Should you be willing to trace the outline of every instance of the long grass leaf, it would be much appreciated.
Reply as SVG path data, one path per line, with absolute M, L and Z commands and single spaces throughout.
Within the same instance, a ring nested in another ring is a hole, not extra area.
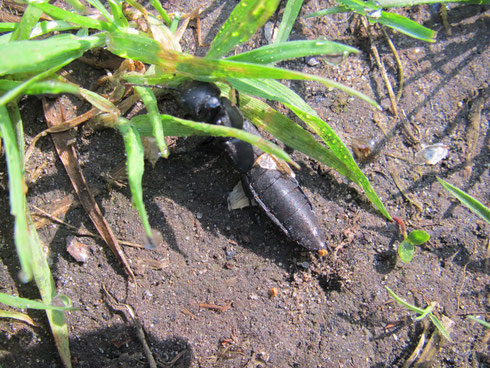
M 51 94 L 59 94 L 66 93 L 78 95 L 80 91 L 79 87 L 70 83 L 63 82 L 55 80 L 47 80 L 45 81 L 35 82 L 23 90 L 23 93 L 28 95 Z M 8 91 L 18 87 L 24 82 L 11 80 L 4 79 L 0 79 L 0 91 Z
M 279 26 L 277 35 L 274 43 L 279 43 L 286 42 L 290 34 L 300 10 L 304 0 L 288 0 L 285 8 L 281 22 Z
M 11 213 L 14 217 L 14 239 L 21 267 L 21 272 L 19 276 L 22 282 L 27 282 L 31 279 L 33 274 L 32 265 L 33 259 L 32 259 L 30 239 L 26 216 L 26 196 L 27 187 L 22 172 L 23 165 L 21 161 L 15 132 L 8 112 L 5 106 L 0 105 L 0 132 L 4 143 L 9 179 L 10 209 Z
M 73 60 L 81 56 L 86 51 L 94 47 L 102 46 L 105 39 L 101 36 L 79 37 L 68 34 L 64 34 L 51 37 L 44 40 L 27 40 L 10 42 L 2 46 L 2 56 L 0 59 L 0 76 L 10 74 L 29 73 L 43 71 L 57 65 L 69 60 Z
M 350 53 L 359 53 L 359 50 L 352 47 L 335 42 L 326 40 L 302 40 L 298 41 L 292 41 L 281 43 L 276 43 L 272 45 L 268 45 L 246 52 L 225 58 L 228 60 L 238 61 L 250 63 L 263 64 L 275 63 L 282 61 L 301 57 L 319 55 L 339 55 L 346 56 Z
M 16 308 L 22 309 L 27 308 L 27 309 L 48 310 L 76 310 L 72 307 L 61 306 L 57 306 L 50 304 L 45 304 L 45 303 L 29 299 L 10 295 L 5 293 L 0 293 L 0 303 Z
M 438 330 L 448 341 L 452 341 L 452 340 L 449 333 L 444 326 L 440 320 L 431 313 L 430 315 L 429 313 L 429 318 Z
M 136 128 L 128 121 L 124 119 L 120 119 L 121 123 L 117 125 L 117 126 L 123 137 L 127 159 L 127 166 L 128 180 L 134 205 L 138 212 L 146 233 L 150 239 L 152 236 L 151 227 L 148 220 L 148 216 L 143 202 L 142 179 L 144 171 L 144 152 L 140 136 Z
M 322 145 L 308 132 L 293 121 L 275 110 L 263 102 L 252 97 L 241 95 L 240 102 L 240 107 L 244 114 L 252 123 L 268 132 L 288 146 L 308 156 L 317 160 L 334 169 L 351 180 L 355 181 L 355 176 L 345 165 L 345 164 L 332 153 L 329 148 Z
M 389 287 L 385 286 L 386 291 L 387 290 L 391 297 L 392 297 L 400 304 L 406 308 L 420 315 L 424 313 L 426 311 L 423 309 L 415 306 L 407 302 L 392 291 Z
M 474 213 L 479 216 L 483 219 L 488 223 L 490 223 L 490 209 L 474 198 L 465 192 L 461 190 L 440 178 L 438 176 L 437 179 L 442 186 L 447 190 L 455 197 L 464 205 L 468 208 Z
M 135 87 L 136 91 L 142 99 L 147 109 L 149 118 L 151 122 L 153 129 L 153 135 L 155 139 L 160 152 L 163 157 L 167 158 L 169 154 L 167 146 L 165 140 L 164 133 L 160 118 L 160 115 L 155 95 L 151 89 L 146 87 L 139 87 Z
M 86 27 L 90 29 L 104 30 L 109 31 L 117 31 L 116 27 L 111 23 L 80 15 L 60 8 L 50 4 L 46 2 L 40 2 L 33 0 L 29 0 L 28 3 L 32 4 L 40 9 L 46 14 L 53 18 L 76 24 L 82 27 Z
M 34 278 L 42 299 L 45 304 L 50 305 L 55 303 L 67 304 L 67 297 L 58 295 L 54 281 L 48 264 L 46 255 L 36 230 L 30 218 L 29 219 L 30 237 L 33 261 L 33 268 Z M 68 327 L 66 323 L 64 311 L 52 309 L 46 309 L 46 313 L 57 349 L 64 367 L 71 368 L 71 356 L 69 347 L 68 332 Z
M 309 126 L 313 129 L 315 133 L 321 137 L 335 155 L 345 164 L 348 169 L 354 173 L 356 179 L 355 182 L 363 188 L 366 195 L 369 199 L 387 219 L 392 220 L 391 216 L 365 176 L 359 168 L 352 156 L 350 152 L 344 144 L 329 125 L 318 117 L 307 113 L 291 105 L 286 104 L 291 110 Z
M 30 4 L 26 8 L 22 17 L 22 18 L 17 27 L 11 36 L 10 41 L 14 41 L 27 40 L 31 31 L 35 25 L 38 21 L 42 14 L 42 10 Z
M 333 7 L 325 9 L 312 13 L 309 14 L 304 17 L 308 18 L 315 17 L 333 14 L 348 12 L 350 10 L 349 9 L 343 6 L 335 6 L 337 7 Z
M 430 29 L 419 24 L 418 23 L 398 14 L 382 11 L 380 17 L 368 17 L 369 21 L 373 23 L 379 23 L 390 27 L 400 32 L 412 37 L 429 42 L 435 42 L 435 38 L 436 32 Z
M 114 24 L 114 17 L 105 7 L 100 0 L 86 0 L 87 2 L 99 11 L 99 12 L 109 23 Z
M 257 146 L 263 151 L 276 156 L 288 162 L 293 162 L 288 154 L 276 145 L 261 137 L 246 132 L 242 130 L 223 126 L 208 124 L 177 118 L 173 116 L 162 114 L 164 115 L 160 115 L 163 129 L 168 136 L 177 136 L 181 137 L 194 135 L 211 136 L 230 137 L 237 138 Z M 131 124 L 138 129 L 141 135 L 148 136 L 152 136 L 152 127 L 147 115 L 138 115 L 131 119 Z
M 36 323 L 27 315 L 23 313 L 15 311 L 10 311 L 0 310 L 0 318 L 9 318 L 13 319 L 27 323 L 32 326 L 36 326 Z
M 225 55 L 237 45 L 247 41 L 269 18 L 275 11 L 280 1 L 278 0 L 270 0 L 266 1 L 260 0 L 242 0 L 234 9 L 227 20 L 218 33 L 212 42 L 206 56 L 208 58 L 218 59 Z

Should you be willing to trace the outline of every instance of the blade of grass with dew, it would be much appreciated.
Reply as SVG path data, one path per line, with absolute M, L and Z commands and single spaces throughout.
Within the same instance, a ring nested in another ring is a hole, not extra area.
M 467 193 L 461 190 L 440 178 L 438 176 L 437 179 L 444 188 L 450 192 L 450 194 L 457 198 L 462 204 L 468 208 L 474 213 L 479 216 L 483 219 L 488 223 L 490 223 L 490 209 L 485 206 L 480 202 L 471 196 Z
M 384 285 L 385 288 L 391 296 L 392 297 L 400 304 L 406 308 L 420 315 L 421 314 L 423 314 L 425 310 L 421 308 L 415 306 L 407 302 L 392 291 L 389 287 L 385 286 Z
M 418 5 L 427 4 L 437 4 L 452 3 L 475 4 L 485 5 L 486 4 L 490 4 L 490 0 L 376 0 L 376 4 L 383 8 L 400 7 L 410 7 Z
M 348 8 L 341 6 L 336 6 L 338 7 L 333 7 L 315 12 L 307 15 L 304 17 L 307 18 L 315 17 L 333 14 L 342 13 L 348 12 L 350 10 Z
M 263 102 L 252 97 L 241 95 L 241 102 L 240 107 L 246 118 L 250 120 L 253 124 L 263 129 L 282 141 L 283 143 L 292 148 L 303 153 L 309 157 L 317 160 L 334 169 L 351 180 L 355 182 L 355 177 L 342 161 L 337 158 L 328 148 L 318 143 L 312 135 L 293 121 L 275 110 Z
M 6 44 L 2 45 L 2 57 L 0 60 L 0 76 L 11 74 L 29 73 L 43 71 L 63 62 L 76 59 L 83 55 L 83 53 L 92 48 L 104 45 L 104 39 L 103 35 L 84 37 L 79 37 L 68 34 L 62 34 L 43 40 L 27 40 L 10 42 Z
M 161 122 L 160 115 L 157 103 L 157 100 L 151 88 L 135 86 L 136 91 L 142 99 L 147 109 L 149 118 L 151 122 L 153 129 L 153 136 L 160 151 L 161 155 L 165 158 L 167 158 L 169 154 L 167 146 L 165 140 L 163 128 Z
M 10 311 L 0 310 L 0 318 L 8 318 L 13 319 L 24 322 L 32 326 L 36 326 L 36 323 L 26 314 L 20 312 L 14 311 Z
M 69 59 L 43 72 L 36 75 L 29 79 L 24 81 L 18 86 L 4 94 L 0 98 L 0 107 L 12 101 L 23 93 L 24 89 L 26 89 L 31 85 L 38 81 L 39 81 L 48 77 L 60 69 L 64 66 L 70 63 L 74 59 Z
M 355 182 L 363 188 L 366 195 L 369 199 L 388 220 L 392 220 L 391 216 L 365 176 L 359 168 L 352 156 L 350 152 L 344 144 L 329 125 L 317 116 L 307 113 L 300 109 L 288 104 L 284 104 L 289 108 L 301 119 L 309 126 L 310 126 L 317 135 L 321 137 L 335 155 L 346 165 L 348 169 L 354 173 L 356 179 Z
M 81 27 L 85 27 L 91 29 L 103 30 L 112 32 L 117 31 L 117 28 L 111 23 L 80 15 L 60 8 L 50 4 L 46 2 L 38 2 L 34 0 L 28 0 L 27 2 L 40 9 L 46 14 L 50 16 L 54 19 L 61 20 L 79 25 Z
M 292 163 L 291 159 L 287 153 L 276 145 L 263 138 L 247 132 L 243 130 L 216 125 L 203 123 L 182 119 L 169 115 L 162 114 L 160 116 L 163 129 L 168 136 L 173 136 L 182 137 L 194 135 L 224 137 L 231 137 L 240 139 L 256 146 L 265 152 L 273 155 L 287 162 Z M 139 115 L 131 118 L 131 124 L 138 129 L 141 135 L 148 136 L 152 136 L 152 129 L 151 124 L 147 115 Z
M 326 40 L 302 40 L 298 41 L 292 41 L 268 45 L 243 53 L 228 57 L 224 60 L 240 61 L 243 62 L 261 64 L 268 64 L 275 63 L 286 60 L 308 56 L 325 55 L 347 55 L 350 53 L 359 53 L 358 49 L 339 43 Z
M 10 211 L 14 218 L 14 239 L 21 267 L 21 273 L 18 275 L 22 282 L 27 282 L 32 278 L 33 272 L 31 246 L 29 236 L 29 231 L 26 218 L 26 198 L 25 196 L 27 189 L 24 178 L 22 174 L 22 161 L 21 163 L 15 132 L 8 112 L 6 107 L 0 105 L 0 131 L 5 151 L 9 180 Z
M 236 46 L 247 41 L 270 17 L 275 11 L 280 1 L 276 0 L 262 1 L 264 0 L 242 0 L 234 9 L 225 23 L 220 29 L 218 33 L 212 42 L 210 47 L 206 55 L 207 58 L 218 59 L 225 55 Z
M 123 137 L 127 159 L 127 174 L 133 202 L 138 212 L 147 236 L 150 240 L 152 237 L 151 227 L 148 220 L 148 216 L 143 202 L 142 179 L 144 171 L 144 151 L 138 130 L 127 120 L 122 118 L 117 126 Z
M 168 50 L 164 50 L 157 42 L 147 37 L 136 35 L 107 34 L 107 47 L 113 53 L 122 57 L 157 65 L 161 67 L 163 72 L 163 77 L 168 79 L 168 75 L 185 76 L 192 79 L 209 81 L 216 80 L 224 80 L 228 78 L 275 79 L 310 80 L 321 83 L 328 87 L 337 88 L 353 96 L 360 98 L 379 109 L 382 109 L 375 101 L 363 94 L 351 88 L 331 80 L 317 76 L 276 67 L 225 60 L 219 60 L 197 57 Z
M 368 17 L 368 20 L 372 23 L 378 23 L 386 25 L 412 37 L 430 42 L 434 42 L 435 32 L 403 16 L 389 12 L 381 11 L 382 7 L 373 2 L 367 2 L 359 0 L 336 0 L 341 4 L 354 12 Z
M 276 80 L 246 79 L 227 78 L 227 82 L 231 84 L 233 88 L 237 89 L 240 93 L 244 93 L 262 98 L 291 104 L 313 115 L 317 115 L 316 111 L 307 104 L 299 95 L 283 84 Z M 229 90 L 229 86 L 221 82 L 220 87 L 226 94 Z
M 25 309 L 25 308 L 29 309 L 46 310 L 50 309 L 51 310 L 61 310 L 59 311 L 68 310 L 76 310 L 72 307 L 60 306 L 56 306 L 51 304 L 47 304 L 38 301 L 20 297 L 14 296 L 4 293 L 0 293 L 0 303 L 16 308 L 21 309 Z
M 368 20 L 372 23 L 379 23 L 385 25 L 394 29 L 411 37 L 422 40 L 428 42 L 435 42 L 435 38 L 436 32 L 430 29 L 419 24 L 418 23 L 398 14 L 382 11 L 380 17 L 368 17 Z
M 279 26 L 277 35 L 274 43 L 279 43 L 286 42 L 289 36 L 303 4 L 303 0 L 288 0 L 285 8 L 281 22 Z
M 49 305 L 61 303 L 66 307 L 72 307 L 68 305 L 69 299 L 65 296 L 58 295 L 54 281 L 47 260 L 43 247 L 30 217 L 28 217 L 29 227 L 29 233 L 33 262 L 32 262 L 34 278 L 42 299 L 45 304 Z M 64 311 L 56 309 L 46 309 L 46 313 L 57 349 L 64 367 L 71 367 L 71 356 L 69 347 L 68 332 L 68 327 L 66 323 Z
M 25 10 L 23 15 L 18 25 L 10 37 L 10 42 L 14 41 L 27 40 L 31 31 L 35 25 L 39 20 L 42 14 L 42 10 L 32 5 L 28 5 Z

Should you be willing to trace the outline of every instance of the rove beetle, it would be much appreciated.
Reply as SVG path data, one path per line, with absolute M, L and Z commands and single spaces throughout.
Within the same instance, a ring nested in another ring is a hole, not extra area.
M 310 202 L 296 180 L 290 166 L 284 163 L 280 163 L 272 156 L 262 151 L 253 145 L 235 138 L 231 138 L 224 141 L 223 145 L 232 163 L 241 175 L 243 187 L 249 199 L 254 199 L 270 218 L 288 237 L 302 246 L 312 251 L 324 250 L 326 246 L 325 234 L 319 225 L 319 221 Z M 233 105 L 229 99 L 221 96 L 221 91 L 215 84 L 197 81 L 189 81 L 181 84 L 178 88 L 177 102 L 188 115 L 195 121 L 232 127 L 260 136 L 258 130 L 248 121 L 244 119 L 237 106 Z

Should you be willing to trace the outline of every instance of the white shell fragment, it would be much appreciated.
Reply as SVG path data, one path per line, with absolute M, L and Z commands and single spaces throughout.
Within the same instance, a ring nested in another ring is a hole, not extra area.
M 66 239 L 66 248 L 68 253 L 78 262 L 84 263 L 89 259 L 90 253 L 89 246 L 79 241 L 76 237 L 72 236 L 68 236 Z
M 415 154 L 415 163 L 422 165 L 434 165 L 438 163 L 442 160 L 447 157 L 449 150 L 449 146 L 442 143 L 438 143 L 436 144 L 430 145 L 423 147 L 423 149 L 419 151 Z
M 250 200 L 246 194 L 243 188 L 241 180 L 235 186 L 233 190 L 229 195 L 227 200 L 228 204 L 228 209 L 229 211 L 237 209 L 241 209 L 247 207 L 251 205 L 258 205 L 254 200 Z

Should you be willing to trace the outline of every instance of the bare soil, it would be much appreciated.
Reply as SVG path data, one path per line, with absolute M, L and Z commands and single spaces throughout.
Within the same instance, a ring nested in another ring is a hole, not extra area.
M 332 67 L 321 57 L 313 67 L 304 60 L 287 62 L 282 66 L 324 76 L 353 87 L 380 101 L 386 111 L 378 113 L 361 101 L 314 83 L 286 82 L 320 113 L 350 147 L 370 138 L 376 141 L 375 155 L 361 166 L 392 215 L 404 219 L 409 230 L 422 229 L 432 235 L 429 243 L 417 248 L 414 260 L 406 265 L 397 258 L 396 247 L 401 240 L 397 225 L 386 221 L 367 200 L 359 189 L 328 168 L 295 152 L 291 155 L 302 166 L 296 175 L 314 206 L 328 238 L 329 255 L 321 259 L 289 241 L 257 207 L 229 212 L 226 197 L 240 178 L 214 144 L 176 151 L 167 159 L 145 168 L 144 197 L 151 225 L 163 234 L 163 242 L 154 250 L 125 247 L 125 251 L 137 273 L 137 282 L 132 284 L 106 245 L 94 238 L 79 237 L 91 250 L 87 263 L 77 263 L 66 250 L 66 239 L 77 231 L 52 222 L 39 231 L 48 249 L 58 290 L 81 309 L 67 314 L 74 367 L 148 367 L 136 330 L 123 307 L 110 301 L 103 290 L 104 286 L 119 303 L 130 305 L 145 330 L 150 348 L 161 367 L 401 367 L 416 346 L 424 326 L 387 295 L 384 284 L 413 304 L 424 306 L 434 300 L 440 305 L 436 312 L 455 321 L 451 339 L 434 360 L 433 367 L 489 367 L 488 331 L 465 317 L 469 314 L 488 315 L 488 244 L 489 225 L 451 198 L 435 179 L 437 175 L 490 205 L 488 97 L 490 27 L 488 9 L 481 6 L 455 7 L 448 12 L 451 35 L 443 28 L 440 16 L 429 7 L 413 7 L 403 13 L 437 31 L 437 42 L 430 44 L 388 31 L 403 64 L 404 88 L 398 107 L 400 119 L 394 119 L 385 85 L 371 53 L 371 43 L 376 45 L 397 93 L 398 68 L 382 32 L 373 31 L 371 41 L 350 14 L 308 19 L 304 15 L 330 5 L 325 2 L 307 1 L 291 39 L 315 39 L 322 36 L 360 48 L 361 52 Z M 100 191 L 98 202 L 118 239 L 143 244 L 144 232 L 126 186 L 108 191 L 103 176 L 125 159 L 122 138 L 113 130 L 91 132 L 80 128 L 75 143 L 89 186 Z M 4 367 L 61 367 L 43 312 L 30 313 L 39 326 L 33 328 L 13 321 L 0 321 L 0 364 Z M 49 137 L 40 140 L 28 166 L 33 173 L 39 167 L 28 193 L 29 207 L 50 208 L 56 201 L 73 195 L 73 189 Z M 0 291 L 32 298 L 40 298 L 34 286 L 17 283 L 18 263 L 12 238 L 12 217 L 0 217 Z M 210 42 L 238 1 L 215 1 L 205 10 L 202 18 L 204 42 Z M 27 142 L 46 127 L 39 98 L 29 97 L 21 102 Z M 449 156 L 434 166 L 414 164 L 414 154 L 425 145 L 439 143 L 449 146 Z M 62 219 L 77 229 L 95 231 L 85 212 L 74 204 Z M 78 62 L 67 67 L 90 88 L 104 72 Z M 202 55 L 206 47 L 197 46 L 195 27 L 191 24 L 182 43 L 184 50 Z M 192 10 L 199 1 L 174 1 L 165 4 L 171 12 Z M 4 214 L 9 212 L 6 170 L 4 162 L 0 204 Z M 266 44 L 262 31 L 241 50 Z M 171 100 L 162 101 L 162 111 L 179 114 Z M 481 102 L 480 122 L 473 120 L 470 110 Z M 204 307 L 201 303 L 230 307 L 220 312 Z M 270 296 L 270 288 L 277 288 L 277 296 Z M 271 19 L 278 24 L 280 16 Z

